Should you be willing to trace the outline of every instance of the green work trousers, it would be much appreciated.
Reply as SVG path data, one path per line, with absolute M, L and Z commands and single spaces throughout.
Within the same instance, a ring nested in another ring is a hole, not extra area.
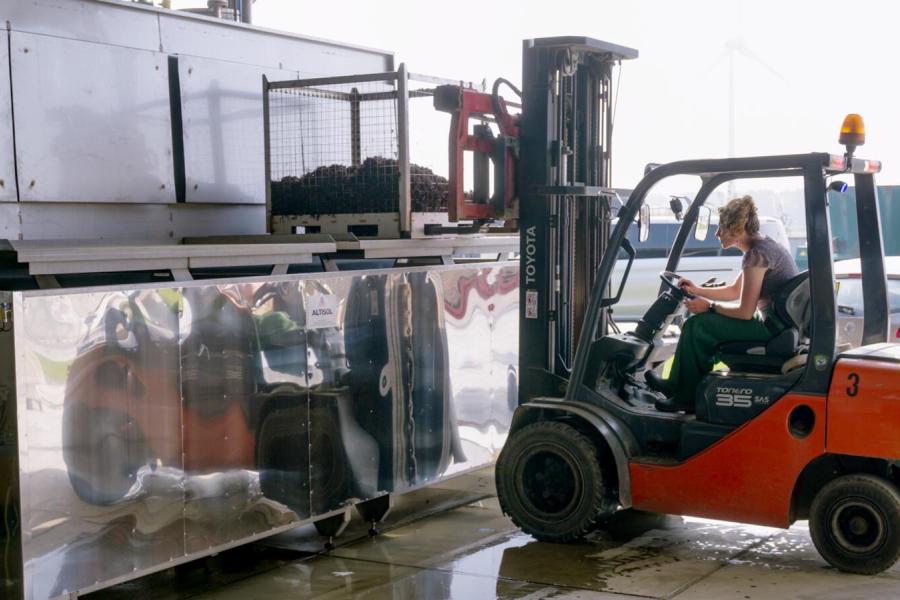
M 765 324 L 759 312 L 755 313 L 753 318 L 748 320 L 734 318 L 715 313 L 705 312 L 691 316 L 684 323 L 676 349 L 668 381 L 670 389 L 674 391 L 676 404 L 683 407 L 694 407 L 697 387 L 704 376 L 711 371 L 716 361 L 717 346 L 725 342 L 736 341 L 764 342 L 772 338 L 773 334 Z

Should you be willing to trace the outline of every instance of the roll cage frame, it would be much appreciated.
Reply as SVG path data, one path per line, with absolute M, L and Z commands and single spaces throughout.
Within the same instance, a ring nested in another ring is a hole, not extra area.
M 716 188 L 732 180 L 753 178 L 802 177 L 804 184 L 804 201 L 808 241 L 811 312 L 809 356 L 805 370 L 794 391 L 814 395 L 827 395 L 836 354 L 836 316 L 831 229 L 828 208 L 827 177 L 844 174 L 854 175 L 864 302 L 863 345 L 886 341 L 888 332 L 888 301 L 877 193 L 873 175 L 880 170 L 880 163 L 844 155 L 811 153 L 807 154 L 679 161 L 661 165 L 646 174 L 634 189 L 619 213 L 619 218 L 598 268 L 582 328 L 571 380 L 566 390 L 566 401 L 595 401 L 598 397 L 585 382 L 591 345 L 604 335 L 600 325 L 608 322 L 604 315 L 610 303 L 610 278 L 621 248 L 627 248 L 627 230 L 638 214 L 650 189 L 663 179 L 678 175 L 695 175 L 701 177 L 702 184 L 686 212 L 668 258 L 666 270 L 676 271 L 686 242 L 694 227 L 702 207 Z

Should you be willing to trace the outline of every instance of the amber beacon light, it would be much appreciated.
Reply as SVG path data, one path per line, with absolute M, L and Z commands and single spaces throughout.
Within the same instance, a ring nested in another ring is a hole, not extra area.
M 848 154 L 852 154 L 857 147 L 865 144 L 865 128 L 863 120 L 861 116 L 857 114 L 848 114 L 845 118 L 842 124 L 839 139 L 839 143 L 845 146 Z

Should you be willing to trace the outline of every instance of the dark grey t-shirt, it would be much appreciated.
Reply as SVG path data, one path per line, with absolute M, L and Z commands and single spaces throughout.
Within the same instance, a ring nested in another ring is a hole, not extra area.
M 759 299 L 757 306 L 760 310 L 764 310 L 769 306 L 773 294 L 777 292 L 784 284 L 799 272 L 795 263 L 789 252 L 781 245 L 769 237 L 764 237 L 758 239 L 748 251 L 743 255 L 742 268 L 755 267 L 766 267 Z

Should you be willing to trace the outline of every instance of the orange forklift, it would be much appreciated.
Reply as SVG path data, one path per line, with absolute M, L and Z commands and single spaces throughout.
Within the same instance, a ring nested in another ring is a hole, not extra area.
M 507 442 L 496 464 L 496 482 L 502 509 L 524 531 L 543 541 L 566 542 L 585 535 L 618 510 L 635 509 L 787 528 L 796 520 L 808 519 L 813 540 L 822 557 L 836 569 L 872 575 L 891 567 L 900 556 L 900 346 L 886 343 L 889 321 L 883 249 L 874 176 L 881 163 L 853 156 L 865 139 L 861 117 L 850 115 L 841 130 L 844 154 L 819 153 L 673 162 L 650 169 L 623 204 L 607 193 L 609 213 L 619 219 L 597 222 L 609 238 L 593 278 L 572 360 L 565 368 L 522 362 L 520 399 Z M 683 311 L 677 269 L 690 234 L 702 240 L 708 231 L 710 211 L 705 204 L 714 190 L 736 179 L 797 177 L 803 184 L 810 267 L 781 289 L 774 301 L 779 317 L 791 327 L 766 343 L 733 342 L 719 346 L 720 359 L 729 369 L 710 372 L 696 389 L 694 414 L 659 412 L 642 374 L 662 364 L 672 353 L 672 344 L 662 343 L 667 328 Z M 686 211 L 671 249 L 658 296 L 632 332 L 618 332 L 609 317 L 620 297 L 636 252 L 626 233 L 636 220 L 643 240 L 651 222 L 646 193 L 661 180 L 678 175 L 695 175 L 703 182 Z M 863 345 L 853 349 L 837 348 L 837 314 L 828 193 L 841 186 L 837 176 L 854 178 L 864 301 Z M 527 330 L 558 328 L 558 309 L 544 307 L 549 300 L 537 294 L 522 297 L 522 347 L 530 346 Z M 614 266 L 627 257 L 625 273 L 613 283 Z M 533 201 L 521 203 L 520 216 L 526 224 Z M 526 234 L 523 229 L 522 273 L 526 274 Z

